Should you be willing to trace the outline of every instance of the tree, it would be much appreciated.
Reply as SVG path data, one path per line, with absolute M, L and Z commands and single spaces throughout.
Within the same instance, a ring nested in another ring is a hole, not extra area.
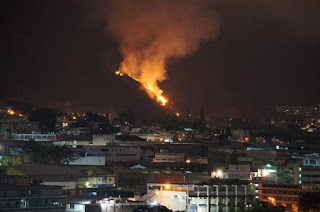
M 28 158 L 29 162 L 35 164 L 35 163 L 52 164 L 64 164 L 69 162 L 70 161 L 74 160 L 72 156 L 73 156 L 73 151 L 72 153 L 71 149 L 66 146 L 46 146 L 38 142 L 32 141 L 27 141 L 20 145 L 21 151 L 19 151 L 19 153 Z
M 24 156 L 20 155 L 16 156 L 3 156 L 0 160 L 0 165 L 5 166 L 16 166 L 24 164 L 26 160 Z
M 74 160 L 73 153 L 71 149 L 66 146 L 51 146 L 48 150 L 49 155 L 48 159 L 49 164 L 64 164 L 69 163 L 69 162 Z

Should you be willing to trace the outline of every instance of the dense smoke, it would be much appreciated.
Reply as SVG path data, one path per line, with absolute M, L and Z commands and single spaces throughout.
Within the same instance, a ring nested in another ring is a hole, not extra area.
M 166 61 L 168 58 L 184 56 L 193 52 L 198 49 L 202 41 L 210 40 L 215 38 L 218 32 L 219 22 L 217 18 L 208 7 L 207 1 L 197 0 L 115 0 L 110 7 L 109 16 L 109 28 L 111 32 L 120 43 L 121 52 L 124 58 L 120 66 L 119 71 L 128 75 L 138 81 L 148 90 L 151 97 L 162 95 L 162 91 L 157 84 L 167 78 L 166 67 Z

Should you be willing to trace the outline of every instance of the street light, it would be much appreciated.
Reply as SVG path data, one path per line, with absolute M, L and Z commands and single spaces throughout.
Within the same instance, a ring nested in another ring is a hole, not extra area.
M 212 178 L 222 178 L 223 177 L 223 173 L 221 169 L 219 169 L 217 170 L 212 172 L 211 175 Z
M 165 187 L 165 189 L 170 189 L 170 184 L 166 184 Z

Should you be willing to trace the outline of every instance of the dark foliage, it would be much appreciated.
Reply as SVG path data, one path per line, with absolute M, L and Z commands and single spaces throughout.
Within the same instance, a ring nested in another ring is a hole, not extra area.
M 35 163 L 52 164 L 63 164 L 68 163 L 68 162 L 73 160 L 72 153 L 72 152 L 68 147 L 64 146 L 46 146 L 38 142 L 32 141 L 28 141 L 20 145 L 21 150 L 20 153 L 27 157 L 29 162 L 35 164 Z
M 49 108 L 39 108 L 32 112 L 30 117 L 29 120 L 31 121 L 35 121 L 39 122 L 39 126 L 42 131 L 43 132 L 47 133 L 48 132 L 55 132 L 56 114 L 56 112 Z

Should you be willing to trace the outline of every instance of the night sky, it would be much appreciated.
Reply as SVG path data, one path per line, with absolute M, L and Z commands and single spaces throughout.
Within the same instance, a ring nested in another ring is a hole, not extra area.
M 273 1 L 269 0 L 251 1 L 208 1 L 208 6 L 219 18 L 220 25 L 217 39 L 202 42 L 198 51 L 184 57 L 173 58 L 166 62 L 168 79 L 160 84 L 166 95 L 174 104 L 177 109 L 190 112 L 198 112 L 203 104 L 207 117 L 239 117 L 256 116 L 267 108 L 275 105 L 288 104 L 310 105 L 320 103 L 320 56 L 320 2 L 307 0 Z M 156 106 L 139 87 L 135 82 L 127 78 L 120 78 L 114 74 L 122 60 L 117 39 L 108 31 L 108 13 L 111 1 L 12 1 L 4 1 L 0 7 L 1 25 L 0 98 L 2 102 L 12 99 L 28 102 L 41 106 L 48 106 L 60 109 L 65 101 L 71 102 L 74 111 L 88 111 L 107 112 L 111 103 L 120 111 L 125 108 L 133 108 L 137 114 L 147 114 L 146 111 L 152 112 Z

